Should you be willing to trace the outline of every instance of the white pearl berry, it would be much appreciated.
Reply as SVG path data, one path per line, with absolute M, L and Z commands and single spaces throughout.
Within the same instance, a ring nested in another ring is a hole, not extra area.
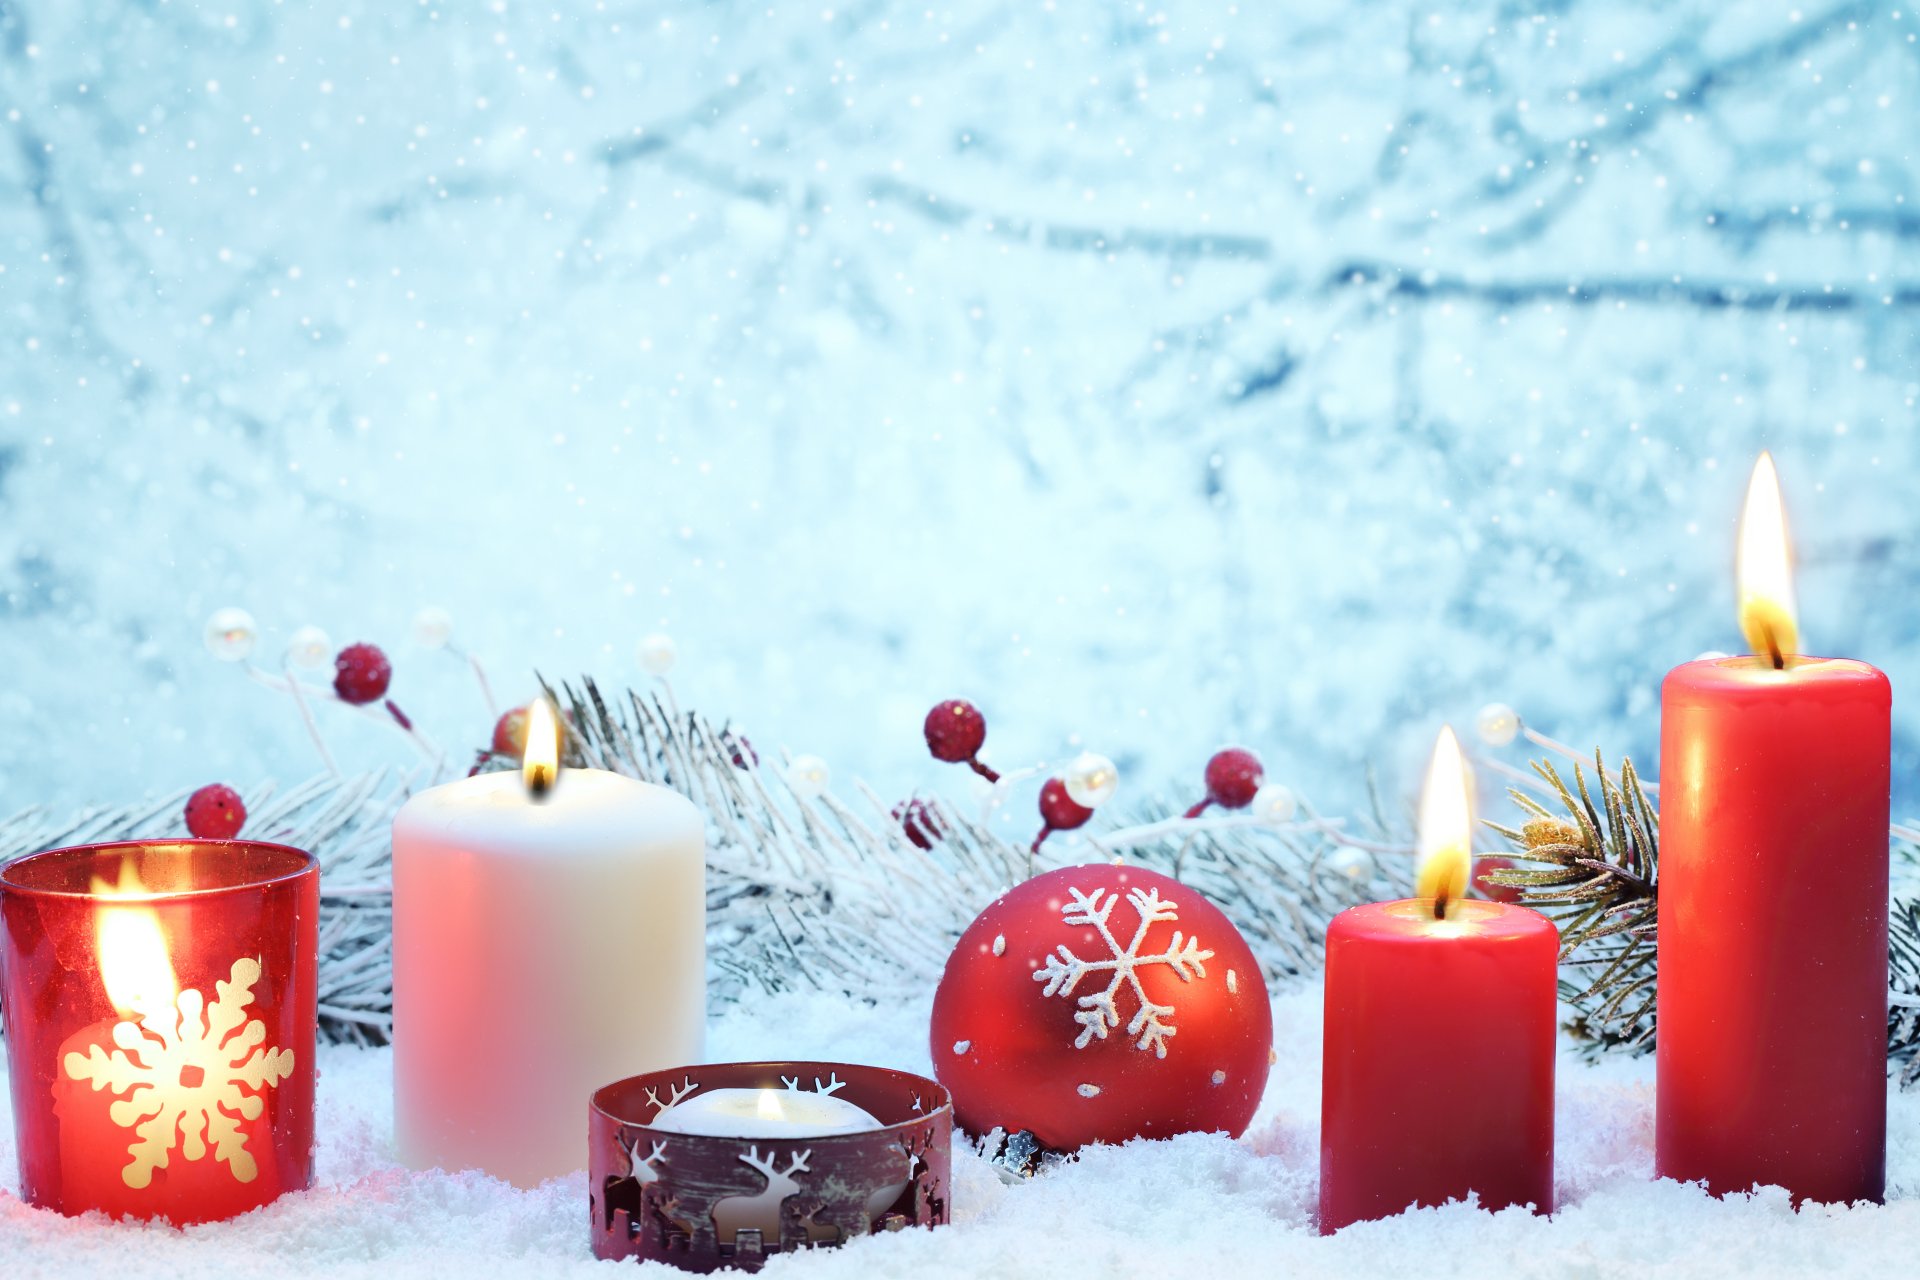
M 1482 707 L 1476 718 L 1476 730 L 1482 741 L 1491 746 L 1501 747 L 1511 744 L 1519 734 L 1521 723 L 1518 713 L 1509 705 L 1498 701 Z
M 1077 804 L 1090 809 L 1097 808 L 1115 795 L 1119 781 L 1116 767 L 1110 759 L 1092 752 L 1083 752 L 1067 766 L 1061 776 L 1063 784 L 1070 798 Z
M 656 677 L 663 676 L 672 669 L 677 659 L 677 646 L 671 637 L 661 632 L 645 636 L 639 643 L 636 651 L 639 664 L 645 672 Z
M 317 626 L 307 624 L 297 629 L 289 639 L 286 652 L 287 661 L 291 664 L 309 670 L 318 670 L 329 664 L 333 651 L 331 641 L 326 632 Z
M 823 794 L 828 788 L 831 777 L 829 765 L 821 756 L 806 754 L 794 758 L 787 770 L 786 779 L 794 793 L 805 798 L 815 798 Z
M 1251 803 L 1251 810 L 1264 821 L 1278 823 L 1290 821 L 1296 816 L 1298 808 L 1297 798 L 1288 786 L 1278 783 L 1268 783 L 1261 786 L 1256 792 Z
M 214 612 L 206 623 L 203 639 L 207 650 L 218 659 L 229 662 L 243 661 L 252 654 L 258 639 L 257 625 L 251 614 L 239 607 L 225 607 Z
M 1343 845 L 1336 848 L 1327 855 L 1324 864 L 1329 870 L 1352 881 L 1360 881 L 1369 877 L 1373 869 L 1373 858 L 1367 851 L 1351 845 Z

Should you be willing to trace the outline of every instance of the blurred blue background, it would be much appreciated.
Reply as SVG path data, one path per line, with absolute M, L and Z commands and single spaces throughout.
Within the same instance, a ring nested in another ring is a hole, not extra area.
M 491 722 L 461 662 L 411 639 L 415 612 L 440 605 L 507 698 L 526 694 L 533 670 L 640 682 L 634 644 L 656 630 L 678 641 L 677 697 L 894 794 L 965 785 L 924 758 L 918 720 L 942 696 L 977 700 L 1001 765 L 1061 758 L 1083 742 L 1121 761 L 1131 794 L 1193 795 L 1208 751 L 1241 740 L 1326 811 L 1362 805 L 1366 767 L 1405 796 L 1437 722 L 1503 699 L 1558 738 L 1652 759 L 1661 673 L 1706 649 L 1734 649 L 1733 523 L 1753 454 L 1776 450 L 1795 527 L 1808 647 L 1883 665 L 1897 687 L 1897 810 L 1911 811 L 1920 679 L 1914 498 L 1919 294 L 1915 16 L 1884 4 L 1051 4 L 301 3 L 0 2 L 0 633 L 0 807 L 121 800 L 167 786 L 305 777 L 320 765 L 289 704 L 202 650 L 202 622 L 220 605 L 252 610 L 268 667 L 303 623 L 390 649 L 396 698 L 460 766 Z M 407 760 L 408 745 L 376 723 L 317 708 L 343 764 Z

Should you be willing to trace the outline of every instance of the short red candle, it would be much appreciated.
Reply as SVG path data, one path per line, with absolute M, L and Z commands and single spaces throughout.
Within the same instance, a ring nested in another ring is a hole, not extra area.
M 1436 1205 L 1475 1194 L 1486 1209 L 1528 1204 L 1541 1213 L 1552 1212 L 1557 933 L 1548 919 L 1525 907 L 1474 900 L 1452 902 L 1444 919 L 1435 919 L 1433 900 L 1413 899 L 1352 907 L 1331 921 L 1326 946 L 1319 1230 L 1327 1235 L 1351 1223 L 1394 1215 L 1414 1205 Z
M 1882 672 L 1857 661 L 1788 656 L 1781 670 L 1765 657 L 1692 661 L 1670 672 L 1663 687 L 1660 835 L 1656 1170 L 1663 1177 L 1702 1182 L 1716 1194 L 1748 1190 L 1757 1183 L 1784 1186 L 1800 1202 L 1880 1201 L 1884 1196 L 1887 1076 L 1890 686 Z
M 0 867 L 0 985 L 23 1196 L 31 1204 L 69 1214 L 89 1212 L 190 1223 L 229 1218 L 310 1183 L 315 1073 L 318 867 L 310 854 L 283 846 L 250 841 L 165 840 L 63 849 L 32 855 Z

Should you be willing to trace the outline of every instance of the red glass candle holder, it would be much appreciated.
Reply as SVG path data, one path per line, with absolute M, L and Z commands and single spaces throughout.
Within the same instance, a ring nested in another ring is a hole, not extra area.
M 873 1231 L 944 1225 L 949 1219 L 952 1111 L 949 1093 L 934 1081 L 910 1073 L 850 1064 L 761 1062 L 696 1066 L 635 1076 L 595 1091 L 589 1107 L 589 1180 L 595 1257 L 664 1262 L 684 1270 L 706 1272 L 725 1267 L 756 1271 L 773 1255 L 838 1244 Z M 665 1109 L 704 1090 L 796 1088 L 831 1094 L 870 1113 L 881 1127 L 858 1132 L 806 1137 L 709 1136 L 650 1126 Z M 778 1238 L 759 1229 L 730 1227 L 729 1206 L 778 1203 Z
M 254 841 L 164 840 L 77 847 L 30 855 L 0 867 L 0 1010 L 4 1017 L 23 1196 L 29 1203 L 70 1215 L 93 1211 L 186 1224 L 228 1218 L 310 1185 L 316 1046 L 318 864 L 308 852 Z

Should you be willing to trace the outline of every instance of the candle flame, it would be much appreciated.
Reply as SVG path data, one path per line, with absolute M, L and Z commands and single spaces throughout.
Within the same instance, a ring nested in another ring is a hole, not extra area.
M 96 949 L 102 983 L 110 1002 L 123 1017 L 147 1020 L 171 1011 L 179 991 L 158 914 L 149 907 L 102 905 L 96 912 Z M 122 857 L 116 883 L 95 876 L 90 887 L 94 897 L 109 901 L 151 897 L 130 857 Z
M 1465 896 L 1470 876 L 1472 823 L 1468 768 L 1451 727 L 1444 725 L 1437 739 L 1422 791 L 1418 833 L 1415 896 L 1433 900 L 1435 919 L 1444 919 L 1449 901 Z
M 543 797 L 557 779 L 559 764 L 558 741 L 559 732 L 557 720 L 550 702 L 544 696 L 533 700 L 529 706 L 526 727 L 526 742 L 523 760 L 523 779 L 530 794 L 537 799 Z
M 1763 451 L 1755 463 L 1741 520 L 1737 558 L 1740 624 L 1750 647 L 1757 654 L 1770 658 L 1775 668 L 1784 668 L 1786 656 L 1797 651 L 1798 636 L 1787 527 L 1776 470 L 1770 454 Z
M 785 1111 L 781 1103 L 778 1092 L 770 1088 L 762 1088 L 757 1099 L 757 1110 L 758 1118 L 765 1121 L 782 1121 L 785 1117 Z

